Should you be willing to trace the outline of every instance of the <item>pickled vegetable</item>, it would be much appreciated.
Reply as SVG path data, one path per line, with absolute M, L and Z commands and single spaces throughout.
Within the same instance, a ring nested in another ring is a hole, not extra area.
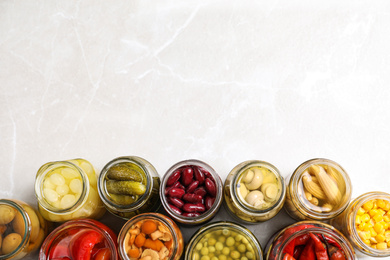
M 130 166 L 119 165 L 115 165 L 111 167 L 110 167 L 107 173 L 108 178 L 113 180 L 128 181 L 142 182 L 143 179 L 141 174 L 135 169 Z
M 142 195 L 144 194 L 146 190 L 146 186 L 139 182 L 129 181 L 120 181 L 109 180 L 106 184 L 107 191 L 110 193 L 116 194 L 129 195 Z

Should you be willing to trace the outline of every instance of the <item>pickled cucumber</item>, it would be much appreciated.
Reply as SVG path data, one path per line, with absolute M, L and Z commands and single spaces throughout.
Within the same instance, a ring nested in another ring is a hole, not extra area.
M 142 182 L 143 179 L 141 174 L 136 170 L 127 166 L 128 165 L 115 165 L 108 169 L 107 176 L 109 179 L 121 181 L 129 181 Z
M 121 195 L 115 194 L 110 194 L 110 199 L 117 204 L 122 205 L 128 205 L 133 203 L 138 200 L 138 196 Z
M 131 181 L 123 181 L 109 180 L 107 181 L 106 182 L 106 187 L 108 192 L 112 194 L 131 195 L 143 195 L 146 191 L 146 186 L 143 184 L 139 182 Z

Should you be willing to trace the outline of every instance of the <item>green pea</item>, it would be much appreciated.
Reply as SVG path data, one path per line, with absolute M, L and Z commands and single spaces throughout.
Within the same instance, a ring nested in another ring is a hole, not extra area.
M 221 260 L 227 260 L 227 257 L 224 255 L 219 255 L 218 259 Z
M 211 246 L 214 246 L 216 244 L 217 240 L 213 237 L 208 240 L 208 244 Z
M 203 247 L 201 250 L 201 255 L 204 255 L 202 256 L 207 255 L 209 254 L 209 251 L 207 247 Z
M 244 253 L 246 251 L 246 247 L 245 244 L 240 244 L 237 248 L 239 252 Z
M 223 248 L 223 244 L 221 242 L 217 242 L 215 245 L 215 249 L 219 251 L 221 251 Z
M 198 243 L 195 248 L 197 250 L 201 250 L 203 246 L 202 243 Z
M 230 237 L 229 236 L 226 240 L 226 245 L 229 246 L 233 246 L 235 242 L 234 238 Z
M 254 253 L 252 252 L 246 252 L 246 257 L 249 259 L 254 259 Z
M 223 231 L 222 229 L 222 234 L 225 236 L 231 235 L 229 234 L 231 233 L 228 229 L 224 229 Z
M 230 251 L 231 250 L 227 247 L 224 247 L 222 250 L 222 254 L 227 255 L 229 255 Z
M 244 237 L 242 235 L 238 234 L 235 239 L 237 241 L 241 241 Z
M 218 260 L 218 257 L 214 256 L 210 259 L 213 260 Z
M 209 256 L 203 255 L 200 260 L 210 260 L 210 257 Z
M 233 259 L 238 259 L 240 257 L 240 253 L 237 251 L 235 250 L 231 252 L 230 255 Z
M 248 260 L 248 258 L 244 256 L 242 256 L 240 260 Z
M 216 251 L 215 247 L 209 246 L 208 249 L 210 253 L 214 253 Z
M 227 239 L 223 236 L 219 236 L 221 237 L 218 237 L 218 241 L 222 242 L 223 244 L 226 240 Z
M 200 260 L 200 257 L 198 253 L 194 253 L 192 259 L 195 260 Z

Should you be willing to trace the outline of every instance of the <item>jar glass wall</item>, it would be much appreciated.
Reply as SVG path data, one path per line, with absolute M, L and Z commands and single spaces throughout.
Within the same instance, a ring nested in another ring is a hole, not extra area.
M 35 193 L 38 200 L 39 211 L 45 219 L 55 222 L 63 222 L 69 220 L 81 218 L 92 218 L 96 219 L 101 217 L 105 212 L 105 208 L 98 194 L 97 187 L 97 177 L 93 166 L 87 160 L 81 159 L 74 159 L 74 160 L 50 162 L 41 166 L 37 173 L 35 183 Z
M 109 211 L 115 215 L 127 219 L 139 214 L 149 212 L 156 212 L 159 208 L 161 204 L 159 197 L 160 178 L 155 168 L 149 162 L 142 158 L 134 156 L 117 157 L 106 164 L 99 175 L 98 184 L 98 188 L 99 194 L 104 204 Z
M 349 176 L 343 168 L 335 162 L 327 159 L 313 159 L 300 164 L 291 176 L 287 187 L 285 209 L 290 216 L 297 220 L 312 220 L 327 221 L 341 214 L 346 208 L 351 198 L 352 190 L 352 185 Z
M 285 183 L 283 178 L 276 167 L 266 162 L 255 160 L 243 162 L 233 168 L 225 180 L 224 189 L 224 201 L 229 213 L 235 218 L 244 223 L 254 223 L 268 220 L 276 215 L 282 209 L 285 199 Z

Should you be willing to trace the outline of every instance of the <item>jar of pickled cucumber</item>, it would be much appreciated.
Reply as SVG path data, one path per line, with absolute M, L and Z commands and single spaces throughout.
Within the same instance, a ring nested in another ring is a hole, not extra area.
M 90 219 L 78 219 L 66 222 L 58 227 L 49 234 L 42 245 L 39 254 L 39 260 L 87 260 L 117 260 L 119 259 L 117 251 L 117 237 L 113 231 L 105 225 L 98 221 Z
M 266 162 L 254 160 L 250 160 L 241 163 L 232 169 L 225 181 L 224 188 L 224 199 L 225 205 L 231 215 L 240 221 L 246 223 L 254 223 L 268 220 L 273 217 L 282 209 L 285 198 L 285 183 L 283 178 L 276 167 Z
M 35 184 L 35 193 L 38 200 L 39 211 L 45 219 L 55 222 L 62 222 L 74 219 L 83 218 L 90 218 L 99 219 L 105 212 L 105 208 L 98 194 L 97 187 L 97 177 L 93 166 L 87 160 L 81 159 L 73 159 L 75 160 L 60 161 L 45 163 L 37 172 Z
M 107 163 L 102 170 L 98 179 L 98 188 L 99 194 L 104 204 L 109 211 L 115 215 L 127 219 L 139 214 L 147 212 L 156 212 L 159 208 L 161 204 L 158 193 L 159 193 L 160 179 L 157 171 L 152 164 L 142 158 L 134 156 L 125 156 L 116 158 Z
M 288 186 L 287 187 L 285 208 L 288 214 L 293 218 L 297 220 L 311 220 L 328 221 L 342 213 L 346 208 L 351 199 L 352 189 L 352 185 L 349 177 L 345 170 L 340 165 L 333 161 L 326 159 L 312 159 L 300 164 L 290 177 Z
M 185 251 L 185 259 L 198 260 L 217 260 L 238 259 L 259 260 L 263 260 L 263 252 L 260 244 L 251 231 L 241 225 L 231 222 L 226 222 L 223 221 L 211 223 L 201 228 L 193 235 L 188 244 Z
M 26 203 L 20 201 L 14 200 L 0 199 L 0 259 L 21 259 L 34 252 L 39 249 L 48 232 L 48 226 L 50 223 L 43 219 L 39 212 Z
M 340 232 L 330 225 L 317 221 L 301 221 L 288 226 L 277 232 L 269 239 L 265 251 L 265 259 L 267 260 L 304 259 L 302 260 L 319 259 L 346 260 L 353 260 L 357 259 L 352 246 L 346 238 Z
M 344 233 L 356 249 L 365 254 L 372 257 L 390 257 L 390 194 L 383 192 L 376 191 L 363 194 L 352 201 L 346 210 L 339 216 L 331 220 L 331 224 Z
M 118 251 L 121 259 L 126 260 L 149 259 L 174 260 L 179 260 L 183 252 L 184 244 L 182 234 L 176 223 L 166 216 L 158 213 L 144 213 L 131 218 L 122 228 L 118 237 Z

